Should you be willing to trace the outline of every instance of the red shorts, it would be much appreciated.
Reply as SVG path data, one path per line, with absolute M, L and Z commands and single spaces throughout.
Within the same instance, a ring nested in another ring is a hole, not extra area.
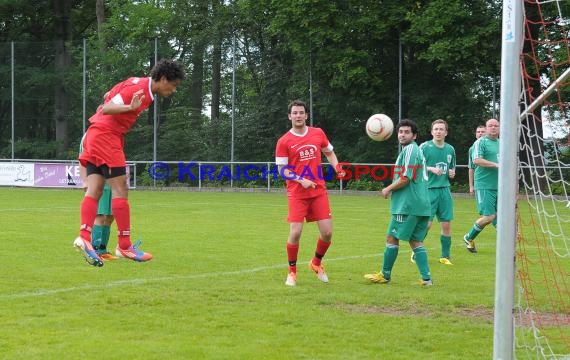
M 308 222 L 323 220 L 332 218 L 327 192 L 324 192 L 316 197 L 300 199 L 291 197 L 288 197 L 288 205 L 289 211 L 287 219 L 288 223 L 297 222 L 302 222 L 305 220 Z
M 98 128 L 91 126 L 87 131 L 83 143 L 83 150 L 79 157 L 79 161 L 84 167 L 88 161 L 98 167 L 106 164 L 109 168 L 122 167 L 126 167 L 126 161 L 123 148 L 124 144 L 124 136 L 107 130 Z

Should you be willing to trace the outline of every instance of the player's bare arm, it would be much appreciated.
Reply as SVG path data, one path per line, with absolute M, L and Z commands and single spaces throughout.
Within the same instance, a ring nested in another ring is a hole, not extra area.
M 381 192 L 382 196 L 387 199 L 391 193 L 392 192 L 396 190 L 400 189 L 408 185 L 410 180 L 406 177 L 400 177 L 399 179 L 388 186 L 382 189 Z
M 106 115 L 111 115 L 123 113 L 132 111 L 138 109 L 142 104 L 145 98 L 143 94 L 143 90 L 139 90 L 133 94 L 130 104 L 115 104 L 112 100 L 103 105 L 102 112 Z
M 327 159 L 329 163 L 334 169 L 338 176 L 342 178 L 346 175 L 346 172 L 338 166 L 339 162 L 336 155 L 333 150 L 330 152 L 324 152 L 324 154 Z
M 499 164 L 482 158 L 475 158 L 473 162 L 475 165 L 488 168 L 498 168 L 499 166 Z
M 441 169 L 437 167 L 427 167 L 427 171 L 432 172 L 434 174 L 439 176 L 440 175 L 443 173 Z

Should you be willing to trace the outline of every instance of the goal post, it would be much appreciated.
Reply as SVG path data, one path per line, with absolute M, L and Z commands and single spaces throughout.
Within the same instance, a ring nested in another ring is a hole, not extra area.
M 495 293 L 493 359 L 513 359 L 514 353 L 514 326 L 513 321 L 515 266 L 516 224 L 516 211 L 518 171 L 519 113 L 519 102 L 521 91 L 520 53 L 522 40 L 523 0 L 504 0 L 503 5 L 501 66 L 499 170 L 497 217 Z
M 502 25 L 499 179 L 498 187 L 493 353 L 493 359 L 570 359 L 570 2 L 566 0 L 504 0 Z

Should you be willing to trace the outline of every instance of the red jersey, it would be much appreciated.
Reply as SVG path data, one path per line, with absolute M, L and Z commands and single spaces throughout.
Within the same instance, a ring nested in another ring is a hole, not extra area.
M 322 159 L 322 151 L 333 152 L 333 147 L 323 131 L 319 128 L 311 127 L 307 127 L 305 134 L 299 135 L 290 130 L 278 140 L 276 147 L 276 164 L 279 166 L 284 166 L 295 173 L 297 178 L 301 177 L 315 182 L 317 185 L 314 189 L 310 188 L 305 189 L 302 185 L 294 181 L 286 179 L 287 189 L 288 196 L 299 198 L 309 198 L 317 196 L 321 194 L 326 190 L 321 158 Z
M 108 95 L 105 100 L 105 103 L 111 102 L 115 104 L 130 104 L 133 96 L 138 90 L 143 90 L 144 99 L 141 105 L 138 109 L 121 114 L 107 115 L 103 114 L 102 107 L 98 107 L 97 112 L 88 120 L 93 124 L 90 126 L 108 130 L 122 134 L 126 134 L 135 122 L 140 114 L 150 106 L 154 99 L 151 89 L 151 77 L 142 78 L 136 77 L 132 77 L 122 82 L 117 84 L 110 90 Z

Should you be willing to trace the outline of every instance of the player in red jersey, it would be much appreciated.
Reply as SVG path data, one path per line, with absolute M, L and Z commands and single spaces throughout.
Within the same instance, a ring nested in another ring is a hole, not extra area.
M 124 151 L 124 137 L 141 113 L 150 106 L 154 99 L 155 94 L 165 97 L 171 96 L 185 76 L 184 69 L 180 63 L 169 60 L 161 60 L 152 69 L 149 77 L 132 77 L 114 86 L 106 95 L 104 103 L 90 119 L 90 124 L 83 141 L 83 150 L 79 157 L 80 164 L 86 168 L 87 182 L 87 190 L 81 204 L 81 224 L 79 236 L 74 240 L 74 245 L 82 254 L 88 263 L 95 266 L 103 266 L 103 262 L 91 245 L 91 232 L 97 212 L 98 201 L 102 193 L 105 181 L 110 185 L 112 192 L 111 208 L 118 228 L 118 244 L 115 255 L 137 261 L 149 261 L 153 256 L 139 249 L 139 244 L 132 244 L 130 238 L 130 209 L 128 201 L 128 188 L 126 180 L 126 161 Z
M 292 124 L 292 128 L 278 140 L 276 147 L 276 162 L 280 174 L 286 181 L 289 210 L 287 220 L 291 225 L 286 247 L 289 265 L 289 272 L 285 284 L 289 286 L 296 286 L 296 267 L 299 244 L 304 221 L 311 222 L 316 220 L 319 230 L 320 236 L 317 241 L 315 255 L 309 265 L 310 269 L 316 273 L 319 280 L 326 283 L 328 279 L 321 262 L 331 243 L 332 235 L 332 219 L 322 166 L 322 153 L 337 172 L 338 160 L 326 135 L 320 128 L 310 127 L 305 124 L 308 117 L 307 106 L 303 101 L 295 100 L 288 105 L 288 117 Z M 344 176 L 341 171 L 340 176 Z

